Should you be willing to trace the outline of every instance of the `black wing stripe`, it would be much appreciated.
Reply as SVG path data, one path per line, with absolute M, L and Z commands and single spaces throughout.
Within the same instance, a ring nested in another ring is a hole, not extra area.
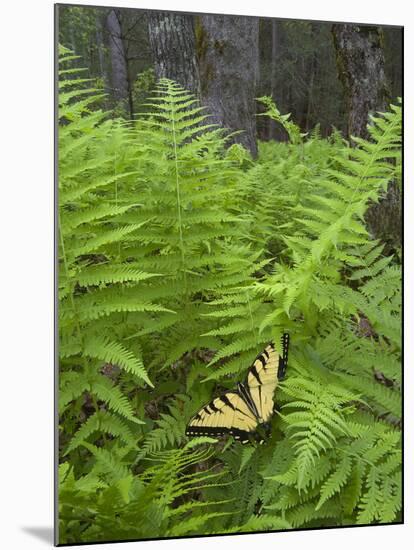
M 254 417 L 259 418 L 259 414 L 257 410 L 257 408 L 251 396 L 249 389 L 244 386 L 243 384 L 239 384 L 239 391 L 245 404 L 252 413 Z
M 218 412 L 222 414 L 224 413 L 214 405 L 214 401 L 210 402 L 208 406 L 209 406 L 210 409 L 214 412 Z
M 237 440 L 249 442 L 249 438 L 250 432 L 236 428 L 209 427 L 195 426 L 189 426 L 186 431 L 186 435 L 192 436 L 203 435 L 220 436 L 230 434 Z
M 218 398 L 227 405 L 231 407 L 234 411 L 237 411 L 248 418 L 252 418 L 250 416 L 241 410 L 237 407 L 233 405 L 227 397 L 226 395 L 223 395 Z M 246 406 L 248 406 L 245 400 L 242 396 L 241 398 L 246 404 Z
M 283 348 L 282 353 L 282 357 L 279 357 L 278 380 L 283 380 L 285 375 L 286 367 L 287 369 L 288 359 L 289 341 L 290 339 L 289 334 L 285 333 L 282 338 L 282 346 Z
M 236 408 L 230 401 L 226 395 L 221 395 L 223 396 L 219 396 L 219 398 L 224 404 L 228 406 L 234 410 L 236 410 Z
M 255 365 L 253 365 L 250 372 L 251 372 L 259 383 L 260 385 L 262 382 L 260 378 Z
M 248 415 L 241 410 L 230 402 L 226 395 L 223 395 L 219 397 L 219 399 L 234 410 L 239 412 L 245 416 L 249 417 L 250 419 L 249 415 Z M 243 399 L 242 397 L 243 401 L 246 401 Z
M 261 411 L 262 409 L 262 390 L 261 392 L 262 388 L 262 385 L 259 385 L 258 389 L 259 393 L 260 409 Z
M 236 411 L 237 411 L 245 416 L 250 419 L 251 419 L 251 416 L 243 412 L 243 411 L 236 407 L 235 410 Z M 249 408 L 247 405 L 247 404 L 246 402 L 246 406 Z
M 269 373 L 263 374 L 269 367 L 269 363 L 274 370 L 274 359 L 270 356 L 276 351 L 272 341 L 256 358 L 249 370 L 258 383 L 257 387 L 250 376 L 251 388 L 249 388 L 249 376 L 245 384 L 239 383 L 237 391 L 229 391 L 222 395 L 215 398 L 201 409 L 192 419 L 186 430 L 186 434 L 190 436 L 205 435 L 219 436 L 229 434 L 242 443 L 247 443 L 253 437 L 258 441 L 258 433 L 253 421 L 255 416 L 257 421 L 262 421 L 263 407 L 266 409 L 264 418 L 268 419 L 272 413 L 268 411 L 270 405 L 268 395 L 273 384 L 273 374 L 269 377 Z M 284 376 L 288 360 L 289 335 L 285 333 L 282 338 L 282 355 L 276 354 L 275 360 L 277 361 L 275 387 L 278 379 L 281 380 Z M 210 422 L 205 415 L 211 415 L 219 413 L 223 414 L 225 419 L 229 412 L 224 407 L 228 407 L 235 412 L 229 416 L 234 418 L 229 426 L 203 426 L 203 421 Z M 246 424 L 249 428 L 245 430 L 241 429 L 244 424 L 244 420 L 236 412 L 250 419 Z M 240 404 L 247 408 L 247 414 L 236 405 Z M 264 387 L 261 378 L 262 373 L 267 383 Z M 237 423 L 240 428 L 235 427 L 232 422 Z M 195 421 L 200 425 L 191 425 Z M 241 400 L 234 400 L 233 396 Z M 260 415 L 256 410 L 260 408 Z M 234 403 L 230 400 L 229 396 L 233 399 Z M 273 373 L 273 369 L 268 372 Z

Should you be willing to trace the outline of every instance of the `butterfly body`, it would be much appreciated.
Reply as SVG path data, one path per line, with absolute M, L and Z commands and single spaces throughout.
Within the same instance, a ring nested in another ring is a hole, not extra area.
M 264 437 L 270 430 L 270 420 L 273 414 L 274 408 L 273 394 L 279 381 L 284 377 L 287 364 L 287 358 L 289 337 L 286 333 L 283 337 L 283 355 L 279 355 L 272 344 L 267 345 L 265 350 L 256 357 L 248 372 L 246 382 L 237 384 L 237 389 L 228 391 L 215 398 L 201 409 L 190 421 L 187 427 L 186 435 L 191 437 L 198 436 L 211 436 L 230 435 L 244 443 L 254 440 L 262 442 Z

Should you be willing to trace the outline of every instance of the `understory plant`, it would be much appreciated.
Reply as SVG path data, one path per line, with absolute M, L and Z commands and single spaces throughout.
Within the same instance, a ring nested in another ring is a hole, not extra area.
M 398 176 L 400 167 L 401 111 L 398 105 L 372 117 L 369 140 L 355 139 L 351 145 L 336 132 L 323 140 L 316 130 L 307 136 L 267 98 L 267 114 L 285 127 L 291 141 L 260 143 L 256 162 L 238 147 L 228 148 L 228 132 L 209 122 L 209 115 L 192 95 L 170 80 L 159 80 L 134 123 L 113 117 L 99 108 L 104 95 L 72 65 L 73 53 L 60 47 L 58 239 L 59 271 L 59 543 L 90 542 L 397 522 L 401 521 L 401 278 L 399 257 L 385 255 L 382 243 L 371 238 L 364 221 L 365 212 Z M 278 387 L 270 437 L 261 447 L 205 437 L 187 440 L 184 429 L 190 417 L 216 394 L 244 379 L 251 362 L 270 340 L 279 349 L 282 332 L 290 333 L 289 363 L 285 379 Z

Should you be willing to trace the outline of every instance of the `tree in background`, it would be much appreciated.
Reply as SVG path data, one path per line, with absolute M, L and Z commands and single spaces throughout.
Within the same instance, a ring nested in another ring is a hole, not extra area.
M 276 59 L 280 48 L 280 44 L 278 22 L 276 19 L 271 19 L 271 58 L 270 81 L 270 94 L 273 99 L 276 95 L 277 87 L 276 72 L 277 66 Z M 269 117 L 268 121 L 269 125 L 268 134 L 268 139 L 272 139 L 275 135 L 276 122 Z
M 337 58 L 338 74 L 344 88 L 347 106 L 348 124 L 348 135 L 365 138 L 369 137 L 367 128 L 370 114 L 385 110 L 390 101 L 390 92 L 385 72 L 384 39 L 383 34 L 380 28 L 366 25 L 342 24 L 333 24 L 332 31 Z M 396 183 L 391 181 L 386 194 L 378 204 L 374 205 L 367 211 L 366 220 L 373 236 L 391 244 L 392 247 L 401 245 L 401 230 L 402 226 L 400 192 Z
M 323 137 L 329 135 L 334 127 L 341 131 L 346 132 L 346 108 L 343 88 L 337 74 L 335 49 L 331 33 L 332 24 L 327 23 L 259 18 L 259 57 L 255 97 L 272 95 L 281 113 L 291 113 L 291 117 L 305 133 L 318 126 Z M 176 48 L 170 35 L 168 55 L 170 76 L 176 75 L 178 65 L 183 65 L 185 61 L 181 49 L 189 56 L 185 66 L 189 83 L 186 87 L 196 90 L 190 83 L 199 81 L 198 67 L 194 63 L 194 26 L 196 27 L 199 46 L 195 56 L 202 57 L 205 52 L 202 46 L 206 37 L 197 23 L 201 18 L 197 15 L 179 14 L 122 8 L 117 9 L 118 21 L 122 31 L 121 37 L 127 71 L 128 99 L 124 104 L 124 110 L 117 108 L 117 114 L 130 117 L 132 112 L 139 113 L 141 104 L 154 87 L 156 66 L 150 42 L 148 14 L 160 19 L 174 17 L 183 37 L 176 36 L 177 41 L 186 39 L 186 48 Z M 82 66 L 87 66 L 90 78 L 98 78 L 108 95 L 104 104 L 109 111 L 120 105 L 112 87 L 111 36 L 106 22 L 111 9 L 107 8 L 66 6 L 59 5 L 59 41 L 71 49 L 82 58 Z M 384 27 L 380 30 L 384 37 L 385 73 L 390 84 L 392 102 L 402 95 L 402 49 L 401 30 L 393 27 Z M 249 118 L 256 127 L 257 139 L 262 140 L 286 140 L 287 136 L 282 127 L 266 117 Z M 250 59 L 253 49 L 246 58 L 245 50 L 227 58 L 232 62 L 241 64 L 243 59 Z M 233 105 L 243 105 L 237 98 L 240 86 L 234 87 Z M 232 23 L 253 20 L 249 18 L 229 16 Z M 228 88 L 227 93 L 230 97 L 233 74 L 226 78 Z M 219 19 L 215 16 L 209 16 L 213 26 L 219 28 Z M 232 119 L 227 119 L 231 129 L 240 129 L 238 125 L 232 127 Z M 164 35 L 155 45 L 160 48 L 160 41 L 167 42 Z M 246 49 L 249 37 L 246 33 L 241 40 L 246 40 Z M 164 33 L 169 26 L 163 24 Z
M 120 11 L 116 9 L 112 9 L 109 13 L 106 20 L 107 29 L 109 34 L 109 45 L 110 49 L 112 70 L 111 74 L 112 78 L 112 87 L 115 99 L 122 104 L 129 104 L 129 109 L 131 116 L 133 112 L 133 108 L 130 97 L 130 88 L 128 80 L 128 71 L 126 55 L 122 35 Z
M 156 78 L 168 78 L 174 80 L 184 88 L 200 96 L 200 80 L 195 48 L 194 16 L 165 12 L 148 12 L 148 36 L 155 67 Z
M 284 126 L 291 142 L 261 144 L 259 161 L 243 163 L 233 155 L 222 156 L 223 132 L 200 129 L 197 109 L 189 108 L 188 93 L 170 80 L 159 82 L 141 119 L 131 125 L 99 108 L 100 91 L 85 89 L 84 71 L 72 68 L 73 53 L 60 46 L 59 119 L 59 417 L 59 526 L 56 543 L 64 544 L 284 529 L 402 522 L 401 419 L 401 276 L 398 259 L 383 254 L 384 247 L 371 239 L 360 219 L 372 197 L 378 197 L 387 181 L 398 179 L 402 112 L 398 106 L 372 120 L 370 142 L 361 139 L 353 149 L 342 139 L 323 139 L 316 133 L 303 137 L 299 127 L 267 100 L 268 115 Z M 277 404 L 282 412 L 274 416 L 266 445 L 213 444 L 215 439 L 185 441 L 185 423 L 196 410 L 238 380 L 266 341 L 278 342 L 285 329 L 291 334 L 288 375 L 277 391 Z
M 348 135 L 352 135 L 367 138 L 368 134 L 367 127 L 369 114 L 384 110 L 389 102 L 390 96 L 385 73 L 385 64 L 383 48 L 383 35 L 379 27 L 366 26 L 349 24 L 333 24 L 332 30 L 337 59 L 339 77 L 344 87 L 347 102 L 348 120 Z
M 201 85 L 201 96 L 203 104 L 207 106 L 212 116 L 212 121 L 234 131 L 243 131 L 233 137 L 234 141 L 240 143 L 248 149 L 255 158 L 257 154 L 256 119 L 256 111 L 255 98 L 257 94 L 257 85 L 259 73 L 259 18 L 222 15 L 204 15 L 199 17 L 197 25 L 197 51 L 198 55 Z
M 98 54 L 99 68 L 100 75 L 102 79 L 104 89 L 107 90 L 108 89 L 109 79 L 105 57 L 105 53 L 104 30 L 106 21 L 106 17 L 102 15 L 99 11 L 95 11 L 95 22 L 96 28 L 95 32 L 97 53 Z
M 109 10 L 105 8 L 84 9 L 84 7 L 66 6 L 59 6 L 59 41 L 65 44 L 81 58 L 74 61 L 75 66 L 87 66 L 90 77 L 97 78 L 105 84 L 109 84 L 110 62 L 107 44 L 106 18 L 108 14 Z
M 302 131 L 311 131 L 317 124 L 323 136 L 329 135 L 334 127 L 340 130 L 345 128 L 344 119 L 345 111 L 344 94 L 336 72 L 335 52 L 331 37 L 331 24 L 308 21 L 283 21 L 275 19 L 260 19 L 260 77 L 257 96 L 271 95 L 279 109 L 283 113 L 291 113 L 293 119 L 300 127 Z M 285 140 L 287 136 L 282 127 L 261 116 L 258 120 L 258 138 L 264 140 L 270 139 Z

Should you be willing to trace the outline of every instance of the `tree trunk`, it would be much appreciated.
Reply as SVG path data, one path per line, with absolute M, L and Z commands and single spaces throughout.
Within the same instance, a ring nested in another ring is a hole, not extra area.
M 199 72 L 196 58 L 195 41 L 194 16 L 160 12 L 149 12 L 148 17 L 148 28 L 149 40 L 155 66 L 155 71 L 157 78 L 168 78 L 174 80 L 184 88 L 199 96 L 200 90 Z
M 309 72 L 308 86 L 307 93 L 307 106 L 305 118 L 304 123 L 305 131 L 308 132 L 310 131 L 312 126 L 311 123 L 311 114 L 313 106 L 313 102 L 314 84 L 316 69 L 316 59 L 314 53 L 312 53 L 311 58 Z
M 276 98 L 276 77 L 277 59 L 279 47 L 279 43 L 278 22 L 276 19 L 271 19 L 271 40 L 272 44 L 271 53 L 271 61 L 270 84 L 270 94 L 274 102 Z M 276 134 L 276 122 L 269 117 L 269 128 L 268 139 L 275 138 Z
M 105 57 L 104 50 L 103 25 L 104 21 L 101 14 L 97 13 L 95 18 L 96 24 L 96 44 L 98 53 L 99 67 L 100 71 L 100 75 L 102 79 L 104 88 L 106 90 L 108 86 L 108 77 L 106 69 Z
M 315 72 L 315 60 L 313 59 L 311 63 L 309 83 L 308 85 L 307 104 L 307 108 L 306 115 L 304 123 L 306 132 L 309 132 L 311 128 L 311 120 L 310 122 L 313 97 L 313 87 Z
M 389 93 L 385 75 L 385 67 L 383 49 L 383 39 L 382 32 L 378 27 L 362 26 L 351 24 L 334 24 L 332 30 L 336 52 L 339 77 L 344 87 L 348 111 L 348 135 L 368 138 L 367 127 L 369 113 L 385 109 L 389 101 Z
M 348 135 L 369 138 L 367 127 L 369 119 L 369 114 L 386 109 L 390 99 L 388 87 L 386 82 L 382 31 L 377 27 L 348 24 L 335 24 L 332 29 L 337 58 L 337 63 L 339 75 L 344 87 L 348 110 Z M 372 205 L 368 210 L 365 217 L 369 230 L 374 238 L 380 238 L 387 244 L 390 250 L 401 245 L 402 219 L 401 199 L 399 189 L 395 183 L 391 182 L 385 195 L 378 204 Z
M 112 87 L 115 100 L 119 101 L 126 107 L 129 97 L 128 75 L 126 58 L 121 28 L 119 10 L 113 9 L 109 12 L 106 21 L 107 28 L 109 35 L 109 44 L 111 57 L 112 75 Z
M 259 59 L 259 20 L 255 18 L 221 15 L 206 15 L 200 17 L 197 32 L 197 51 L 199 59 L 202 103 L 207 106 L 212 117 L 211 121 L 219 124 L 233 131 L 243 131 L 235 136 L 232 141 L 240 143 L 252 153 L 253 157 L 257 157 L 256 124 L 256 110 L 255 101 Z

